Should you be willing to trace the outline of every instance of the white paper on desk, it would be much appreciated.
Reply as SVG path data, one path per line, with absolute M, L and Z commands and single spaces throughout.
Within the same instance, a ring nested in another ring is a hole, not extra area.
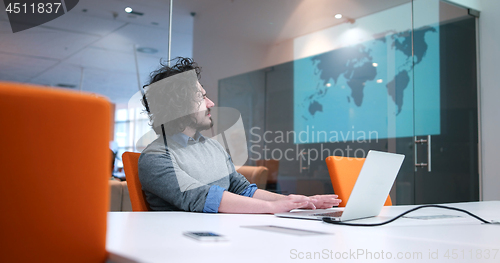
M 254 229 L 268 231 L 286 234 L 301 236 L 320 235 L 330 235 L 333 233 L 320 232 L 307 230 L 291 228 L 278 226 L 270 225 L 262 225 L 260 226 L 241 226 L 241 227 Z
M 402 216 L 405 218 L 415 219 L 428 220 L 437 219 L 454 218 L 458 218 L 463 216 L 451 215 L 430 215 L 428 216 Z

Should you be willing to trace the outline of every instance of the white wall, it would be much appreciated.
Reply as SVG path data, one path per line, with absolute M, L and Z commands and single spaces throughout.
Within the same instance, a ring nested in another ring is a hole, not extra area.
M 499 164 L 500 156 L 500 106 L 499 102 L 500 96 L 500 81 L 499 77 L 500 69 L 500 27 L 500 1 L 494 0 L 484 0 L 480 1 L 481 11 L 479 22 L 480 42 L 480 70 L 481 92 L 480 96 L 481 100 L 481 112 L 482 168 L 482 176 L 483 200 L 500 200 L 500 168 Z
M 201 18 L 195 18 L 193 46 L 193 59 L 202 67 L 201 82 L 211 100 L 218 104 L 218 80 L 228 77 L 244 73 L 293 60 L 293 42 L 292 40 L 281 43 L 269 45 L 265 45 L 234 39 L 222 38 L 219 36 L 207 34 L 206 32 L 212 32 L 210 23 Z
M 202 68 L 200 83 L 202 84 L 207 92 L 208 97 L 217 105 L 218 101 L 218 80 L 260 68 L 260 65 L 263 58 L 264 47 L 254 44 L 233 39 L 224 39 L 217 37 L 203 36 L 204 32 L 210 32 L 209 28 L 204 27 L 208 24 L 201 22 L 197 26 L 198 20 L 195 19 L 193 46 L 193 58 Z

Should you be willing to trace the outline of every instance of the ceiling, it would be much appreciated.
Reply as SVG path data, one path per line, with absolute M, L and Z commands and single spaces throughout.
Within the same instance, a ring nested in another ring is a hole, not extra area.
M 0 80 L 40 84 L 49 86 L 70 85 L 82 90 L 98 93 L 106 96 L 115 103 L 125 103 L 138 89 L 137 73 L 134 55 L 134 46 L 154 48 L 159 51 L 154 54 L 137 53 L 138 64 L 141 86 L 146 81 L 150 72 L 158 67 L 160 58 L 167 58 L 169 7 L 168 1 L 155 1 L 80 0 L 76 7 L 66 14 L 40 26 L 16 33 L 12 33 L 5 9 L 0 10 Z M 192 36 L 193 18 L 189 13 L 208 8 L 212 4 L 223 1 L 206 1 L 182 0 L 174 5 L 172 56 L 192 56 Z M 126 14 L 123 9 L 129 5 L 136 11 L 145 14 L 142 16 Z
M 66 14 L 43 25 L 16 33 L 12 33 L 5 9 L 0 9 L 0 80 L 13 81 L 51 86 L 69 85 L 76 89 L 102 94 L 115 103 L 126 103 L 135 92 L 147 81 L 149 73 L 158 67 L 160 58 L 167 58 L 168 40 L 168 24 L 169 0 L 80 0 L 76 7 Z M 193 40 L 193 24 L 198 16 L 212 15 L 213 31 L 205 34 L 221 34 L 261 44 L 276 43 L 346 21 L 333 19 L 333 14 L 342 13 L 348 18 L 357 18 L 389 8 L 410 1 L 406 0 L 213 0 L 174 0 L 172 43 L 172 57 L 181 56 L 192 56 Z M 155 48 L 159 52 L 152 54 L 137 52 L 137 69 L 133 49 L 141 47 Z M 128 6 L 145 15 L 131 15 L 123 11 Z
M 411 1 L 409 0 L 233 0 L 221 1 L 217 7 L 209 10 L 205 10 L 196 17 L 211 15 L 210 26 L 218 30 L 209 34 L 222 34 L 261 44 L 278 43 L 346 22 L 351 18 L 353 22 L 358 18 L 382 11 Z M 335 14 L 343 14 L 343 19 L 336 19 Z

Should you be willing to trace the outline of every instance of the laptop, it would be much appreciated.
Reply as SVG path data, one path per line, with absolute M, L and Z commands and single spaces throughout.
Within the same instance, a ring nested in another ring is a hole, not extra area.
M 395 180 L 404 159 L 404 155 L 370 150 L 368 153 L 362 168 L 346 205 L 345 208 L 338 208 L 307 210 L 295 210 L 290 212 L 273 214 L 274 216 L 292 218 L 320 220 L 324 217 L 328 217 L 335 221 L 345 221 L 373 217 L 379 215 Z

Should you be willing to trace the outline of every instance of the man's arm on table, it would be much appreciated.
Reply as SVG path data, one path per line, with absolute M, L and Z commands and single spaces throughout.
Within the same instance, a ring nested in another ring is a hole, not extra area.
M 234 194 L 228 191 L 224 191 L 218 211 L 222 213 L 272 213 L 287 212 L 294 209 L 301 208 L 305 208 L 311 203 L 309 197 L 296 195 L 284 196 L 278 200 L 272 201 L 268 201 Z
M 313 209 L 317 208 L 319 209 L 330 208 L 333 206 L 338 206 L 341 201 L 340 199 L 337 199 L 338 195 L 316 195 L 314 196 L 309 196 L 310 200 L 309 200 L 312 204 L 305 208 Z M 265 190 L 257 189 L 254 194 L 253 198 L 269 201 L 275 201 L 292 196 L 298 196 L 296 195 L 291 195 L 287 196 L 270 192 Z
M 259 189 L 254 192 L 253 198 L 242 196 L 226 191 L 224 191 L 218 211 L 224 213 L 274 213 L 287 212 L 294 209 L 301 208 L 313 209 L 318 208 L 330 208 L 339 204 L 342 200 L 336 199 L 337 195 L 318 195 L 310 197 L 299 195 L 289 195 L 287 196 L 273 193 Z

